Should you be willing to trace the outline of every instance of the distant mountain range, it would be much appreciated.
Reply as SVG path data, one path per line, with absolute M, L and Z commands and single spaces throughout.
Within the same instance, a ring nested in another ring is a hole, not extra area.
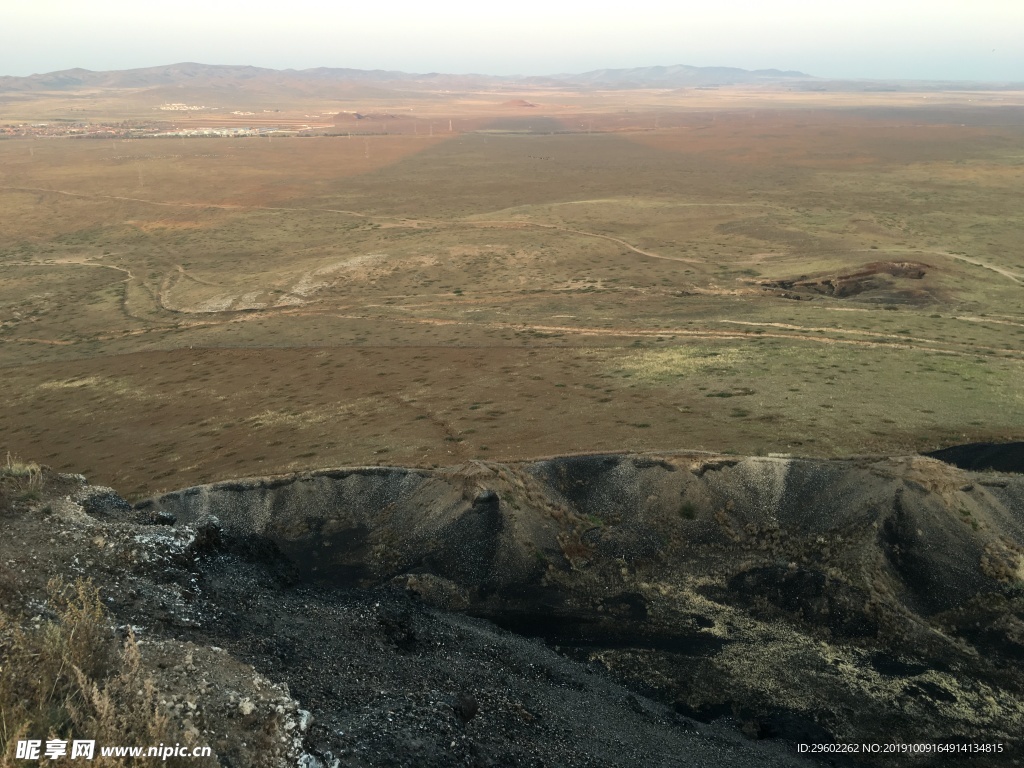
M 825 80 L 802 72 L 773 69 L 751 70 L 730 67 L 654 66 L 534 76 L 498 76 L 482 74 L 410 73 L 400 71 L 321 67 L 301 70 L 280 70 L 251 66 L 180 63 L 139 69 L 99 71 L 78 68 L 22 77 L 0 76 L 0 93 L 77 92 L 99 89 L 135 89 L 157 92 L 171 99 L 177 93 L 219 94 L 244 92 L 253 95 L 285 91 L 297 95 L 330 97 L 358 92 L 463 90 L 479 88 L 498 89 L 536 88 L 569 89 L 703 88 L 739 85 L 754 85 L 804 91 L 906 91 L 1022 88 L 1022 83 L 985 83 L 961 81 L 861 80 Z
M 813 79 L 808 74 L 771 69 L 751 71 L 732 67 L 657 66 L 622 69 L 602 69 L 576 74 L 559 74 L 547 76 L 496 76 L 479 74 L 409 73 L 398 71 L 322 67 L 302 70 L 279 70 L 248 66 L 179 63 L 170 65 L 117 71 L 94 71 L 78 68 L 22 77 L 0 77 L 0 91 L 65 91 L 95 88 L 146 88 L 176 86 L 218 87 L 252 85 L 269 86 L 296 85 L 305 90 L 331 83 L 362 83 L 430 86 L 441 88 L 452 87 L 518 85 L 558 87 L 617 88 L 674 88 L 775 82 Z
M 563 74 L 539 79 L 571 84 L 611 87 L 655 87 L 668 88 L 727 85 L 813 79 L 811 75 L 797 71 L 784 71 L 776 69 L 750 70 L 728 67 L 698 67 L 685 65 L 640 67 L 624 69 L 600 69 L 578 74 Z

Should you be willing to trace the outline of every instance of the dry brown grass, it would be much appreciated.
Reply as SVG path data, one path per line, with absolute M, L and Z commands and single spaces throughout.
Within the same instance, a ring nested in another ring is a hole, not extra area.
M 0 289 L 0 360 L 12 407 L 0 410 L 0 446 L 136 496 L 219 479 L 352 464 L 450 464 L 472 459 L 521 459 L 564 452 L 692 448 L 743 453 L 787 452 L 816 455 L 925 450 L 954 443 L 1019 437 L 1024 418 L 1020 387 L 1024 319 L 1014 255 L 1019 252 L 1022 118 L 958 109 L 906 109 L 906 95 L 792 96 L 803 105 L 859 103 L 860 110 L 770 109 L 756 105 L 792 97 L 687 92 L 654 113 L 650 94 L 628 112 L 567 93 L 562 107 L 523 93 L 541 108 L 527 117 L 494 103 L 470 107 L 483 134 L 456 120 L 452 137 L 428 139 L 421 117 L 418 134 L 274 140 L 199 139 L 180 142 L 0 142 L 0 229 L 10 235 L 0 253 L 5 278 Z M 874 275 L 861 292 L 840 297 L 810 291 L 788 298 L 770 284 L 811 275 L 845 275 L 880 261 L 915 261 L 931 266 L 921 278 Z M 594 135 L 558 133 L 594 122 Z M 569 120 L 586 100 L 587 118 Z
M 97 588 L 82 579 L 71 585 L 55 578 L 47 586 L 55 618 L 26 626 L 11 614 L 0 609 L 0 657 L 3 667 L 0 676 L 0 766 L 14 766 L 15 745 L 19 739 L 95 739 L 98 747 L 92 765 L 108 768 L 133 764 L 130 759 L 100 756 L 99 745 L 147 746 L 183 740 L 159 703 L 154 684 L 143 668 L 138 647 L 132 634 L 120 645 L 109 625 Z M 56 766 L 77 764 L 63 758 L 48 763 Z
M 42 468 L 34 462 L 25 462 L 8 452 L 5 465 L 0 465 L 0 507 L 12 501 L 20 502 L 31 501 L 38 497 L 43 487 L 44 481 Z

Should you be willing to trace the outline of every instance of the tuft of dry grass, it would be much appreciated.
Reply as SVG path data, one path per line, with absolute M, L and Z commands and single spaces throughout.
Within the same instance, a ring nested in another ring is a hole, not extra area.
M 34 462 L 23 462 L 8 451 L 5 464 L 0 465 L 0 502 L 8 499 L 21 502 L 34 500 L 40 496 L 44 484 L 43 469 Z
M 0 476 L 7 478 L 27 479 L 30 481 L 38 481 L 41 477 L 41 467 L 34 462 L 23 462 L 8 451 L 5 465 L 0 468 Z
M 22 739 L 96 739 L 97 749 L 93 765 L 104 768 L 132 765 L 131 759 L 101 756 L 99 745 L 145 746 L 184 741 L 160 704 L 154 684 L 145 671 L 135 638 L 131 633 L 123 643 L 118 643 L 96 589 L 90 581 L 80 580 L 71 585 L 54 578 L 48 585 L 49 599 L 55 618 L 28 628 L 10 614 L 0 609 L 0 766 L 13 766 L 16 743 Z M 73 765 L 66 757 L 51 762 L 54 766 Z

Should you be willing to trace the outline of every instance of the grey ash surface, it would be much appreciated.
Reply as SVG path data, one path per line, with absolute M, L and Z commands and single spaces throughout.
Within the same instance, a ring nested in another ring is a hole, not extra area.
M 812 764 L 789 755 L 786 745 L 750 742 L 732 726 L 699 724 L 610 680 L 600 667 L 567 659 L 539 642 L 509 633 L 484 620 L 428 608 L 397 589 L 331 589 L 282 585 L 263 564 L 229 555 L 216 557 L 204 566 L 206 612 L 218 614 L 197 634 L 203 641 L 224 647 L 271 679 L 286 681 L 293 696 L 314 714 L 306 747 L 329 765 L 421 766 L 795 766 Z

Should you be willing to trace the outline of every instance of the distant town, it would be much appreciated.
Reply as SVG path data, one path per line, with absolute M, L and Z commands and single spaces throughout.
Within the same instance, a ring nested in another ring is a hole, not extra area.
M 335 126 L 330 116 L 313 115 L 276 117 L 280 110 L 263 109 L 261 113 L 237 110 L 219 113 L 219 108 L 181 103 L 167 103 L 154 107 L 154 111 L 182 113 L 189 122 L 198 117 L 202 125 L 181 125 L 178 121 L 164 120 L 130 120 L 106 122 L 92 122 L 67 118 L 57 118 L 44 122 L 25 122 L 0 124 L 0 139 L 11 137 L 106 139 L 217 137 L 322 135 L 326 132 L 335 132 Z

